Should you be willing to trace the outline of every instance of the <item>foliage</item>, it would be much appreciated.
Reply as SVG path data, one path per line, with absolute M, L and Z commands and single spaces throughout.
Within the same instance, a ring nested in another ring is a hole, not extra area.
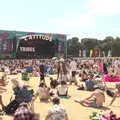
M 67 46 L 68 50 L 67 48 L 68 54 L 68 55 L 75 56 L 73 57 L 78 56 L 79 51 L 81 47 L 81 45 L 78 38 L 76 37 L 71 38 L 73 39 L 69 39 L 67 43 L 68 47 Z
M 68 39 L 67 43 L 68 47 L 67 45 L 68 56 L 72 56 L 76 57 L 79 56 L 79 51 L 85 49 L 85 48 L 89 51 L 91 49 L 98 48 L 101 52 L 102 54 L 103 50 L 106 56 L 107 56 L 109 50 L 113 51 L 112 52 L 112 56 L 115 57 L 119 57 L 120 55 L 120 51 L 119 53 L 120 49 L 120 38 L 118 37 L 115 38 L 115 39 L 111 36 L 107 36 L 104 40 L 100 40 L 93 38 L 85 38 L 81 39 L 81 41 L 78 39 L 80 38 L 74 37 L 70 39 Z

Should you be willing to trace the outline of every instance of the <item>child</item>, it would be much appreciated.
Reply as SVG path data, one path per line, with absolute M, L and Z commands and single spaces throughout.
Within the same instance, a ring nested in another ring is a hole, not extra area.
M 59 85 L 57 84 L 59 84 L 57 80 L 54 80 L 51 76 L 50 79 L 50 87 L 54 89 Z

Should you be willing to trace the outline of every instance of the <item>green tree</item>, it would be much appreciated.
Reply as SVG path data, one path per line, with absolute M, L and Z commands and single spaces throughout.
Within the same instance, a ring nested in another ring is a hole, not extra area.
M 84 48 L 88 49 L 95 48 L 97 45 L 97 39 L 91 38 L 83 38 L 82 40 L 81 38 L 81 43 Z
M 112 51 L 112 55 L 113 57 L 120 56 L 120 51 L 119 53 L 120 45 L 120 38 L 118 37 L 117 36 L 115 40 L 112 36 L 106 36 L 108 37 L 104 37 L 106 38 L 102 40 L 98 40 L 94 38 L 85 38 L 81 39 L 81 43 L 79 42 L 79 38 L 75 37 L 72 38 L 68 40 L 68 55 L 74 56 L 78 56 L 79 54 L 79 50 L 82 49 L 86 48 L 88 52 L 86 53 L 89 54 L 90 49 L 99 48 L 102 54 L 102 51 L 104 51 L 106 56 L 108 55 L 108 51 L 110 50 Z
M 81 45 L 79 41 L 79 38 L 75 37 L 74 37 L 70 39 L 68 39 L 67 43 L 67 47 L 68 51 L 67 49 L 68 53 L 68 56 L 77 56 L 75 57 L 79 56 L 79 51 L 81 47 Z
M 115 57 L 119 57 L 120 55 L 120 50 L 119 52 L 120 46 L 120 38 L 117 37 L 112 43 L 112 56 Z

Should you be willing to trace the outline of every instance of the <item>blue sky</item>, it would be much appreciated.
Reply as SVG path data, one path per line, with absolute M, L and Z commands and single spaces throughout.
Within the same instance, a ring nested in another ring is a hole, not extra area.
M 107 36 L 120 37 L 120 0 L 1 0 L 0 3 L 0 29 L 9 30 L 27 31 L 36 32 L 58 33 L 67 34 L 69 38 L 70 37 L 76 36 L 80 38 L 89 37 L 94 38 L 103 39 Z

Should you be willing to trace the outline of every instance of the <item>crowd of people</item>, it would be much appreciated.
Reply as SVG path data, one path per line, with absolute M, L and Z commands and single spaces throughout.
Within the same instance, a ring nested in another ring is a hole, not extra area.
M 108 96 L 112 97 L 111 101 L 108 105 L 112 105 L 116 98 L 120 96 L 120 83 L 119 79 L 116 82 L 116 86 L 113 92 L 107 85 L 105 80 L 104 82 L 104 76 L 106 75 L 113 79 L 117 76 L 118 77 L 116 78 L 120 78 L 120 58 L 71 58 L 67 59 L 59 58 L 53 58 L 55 59 L 50 59 L 40 60 L 36 59 L 30 60 L 0 60 L 0 71 L 2 75 L 0 79 L 0 99 L 1 111 L 0 109 L 1 114 L 13 115 L 13 120 L 37 120 L 39 119 L 39 115 L 35 113 L 34 108 L 34 103 L 37 97 L 39 97 L 41 103 L 42 102 L 52 102 L 54 106 L 50 109 L 45 117 L 45 120 L 69 120 L 69 117 L 65 109 L 65 108 L 60 105 L 60 101 L 62 97 L 66 97 L 69 98 L 69 90 L 71 85 L 75 85 L 77 91 L 78 90 L 92 91 L 91 95 L 87 97 L 88 98 L 82 100 L 80 95 L 79 97 L 78 95 L 78 99 L 74 99 L 75 102 L 80 103 L 80 105 L 87 107 L 100 108 L 104 106 L 104 102 L 106 101 L 105 96 L 106 92 Z M 29 81 L 29 80 L 32 76 L 34 77 L 38 77 L 40 78 L 38 88 L 35 92 L 29 85 L 25 84 L 22 86 L 20 86 L 19 80 L 17 77 L 13 79 L 8 77 L 8 75 L 16 75 L 16 77 L 18 73 L 21 73 L 23 82 L 24 81 Z M 4 105 L 2 97 L 2 93 L 6 91 L 6 87 L 9 83 L 10 81 L 12 84 L 12 89 L 15 97 L 8 105 Z M 49 86 L 46 82 L 46 77 L 49 77 Z M 51 76 L 56 75 L 56 79 L 55 79 Z M 108 81 L 111 82 L 113 81 Z

